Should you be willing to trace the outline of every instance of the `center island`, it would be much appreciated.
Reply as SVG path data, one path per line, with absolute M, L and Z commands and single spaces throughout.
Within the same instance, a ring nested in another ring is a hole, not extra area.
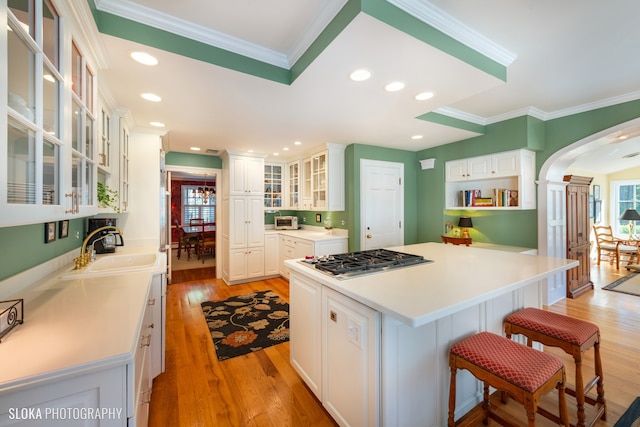
M 422 256 L 431 262 L 353 277 L 341 280 L 316 270 L 300 260 L 285 261 L 291 272 L 290 281 L 291 363 L 335 420 L 342 426 L 446 426 L 449 373 L 448 352 L 452 344 L 481 330 L 502 334 L 502 321 L 505 316 L 525 306 L 541 308 L 546 290 L 546 279 L 578 265 L 577 261 L 475 247 L 425 243 L 388 249 Z M 464 370 L 457 377 L 457 419 L 482 400 L 482 385 Z

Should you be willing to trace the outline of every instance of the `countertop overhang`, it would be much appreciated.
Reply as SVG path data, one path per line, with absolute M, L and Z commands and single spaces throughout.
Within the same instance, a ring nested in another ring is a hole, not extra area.
M 339 280 L 304 265 L 298 260 L 284 261 L 293 273 L 307 276 L 382 313 L 413 327 L 418 327 L 477 304 L 536 282 L 579 265 L 578 261 L 472 247 L 448 245 L 437 243 L 420 244 L 388 248 L 399 251 L 419 255 L 433 262 L 354 277 L 346 280 Z

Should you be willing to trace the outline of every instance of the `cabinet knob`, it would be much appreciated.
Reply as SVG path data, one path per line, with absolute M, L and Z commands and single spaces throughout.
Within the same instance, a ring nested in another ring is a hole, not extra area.
M 367 239 L 371 239 L 372 237 L 372 235 L 371 234 L 367 234 L 366 237 Z
M 337 313 L 334 311 L 330 311 L 330 320 L 333 320 L 331 321 L 337 322 Z
M 156 302 L 155 298 L 150 299 L 148 301 L 148 305 L 152 306 L 155 305 L 155 300 Z

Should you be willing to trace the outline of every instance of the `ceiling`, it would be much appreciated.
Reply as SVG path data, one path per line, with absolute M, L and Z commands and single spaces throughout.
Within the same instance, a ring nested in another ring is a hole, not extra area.
M 478 2 L 463 0 L 392 0 L 388 2 L 419 18 L 417 24 L 405 16 L 403 24 L 393 26 L 381 21 L 381 15 L 360 10 L 322 50 L 312 44 L 338 15 L 347 0 L 274 0 L 269 2 L 208 0 L 94 0 L 98 12 L 140 23 L 138 35 L 145 32 L 143 24 L 237 54 L 260 67 L 286 71 L 306 64 L 295 78 L 284 82 L 244 70 L 236 71 L 162 43 L 158 37 L 147 39 L 106 31 L 98 37 L 106 53 L 106 68 L 101 72 L 116 105 L 128 108 L 136 127 L 148 129 L 151 121 L 163 122 L 169 151 L 189 152 L 193 146 L 206 150 L 252 150 L 283 159 L 322 143 L 359 143 L 416 151 L 479 135 L 477 127 L 526 114 L 546 120 L 640 97 L 640 28 L 635 21 L 640 12 L 640 1 L 624 0 L 606 3 L 599 0 L 568 0 L 557 2 L 490 0 Z M 425 21 L 506 69 L 506 80 L 406 34 Z M 640 165 L 640 157 L 621 160 L 622 155 L 640 151 L 640 139 L 633 137 L 618 143 L 609 161 L 601 152 L 595 157 L 583 152 L 575 166 L 604 173 Z M 150 67 L 133 62 L 128 54 L 135 50 L 144 50 L 158 58 L 158 65 Z M 470 126 L 449 126 L 417 118 L 433 111 Z M 364 82 L 352 82 L 348 75 L 357 68 L 370 69 L 372 77 Z M 387 93 L 382 87 L 394 79 L 407 83 L 404 91 Z M 143 100 L 139 94 L 149 91 L 163 97 L 159 104 Z M 423 91 L 434 91 L 434 98 L 417 102 L 413 95 Z M 387 4 L 385 0 L 361 0 L 365 3 Z M 316 51 L 309 61 L 304 56 Z

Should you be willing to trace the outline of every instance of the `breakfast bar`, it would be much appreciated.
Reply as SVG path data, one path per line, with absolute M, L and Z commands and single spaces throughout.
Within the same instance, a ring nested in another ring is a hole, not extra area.
M 311 264 L 298 260 L 286 261 L 290 270 L 291 326 L 291 363 L 340 425 L 429 426 L 446 425 L 449 369 L 447 364 L 448 350 L 454 342 L 481 331 L 502 332 L 502 320 L 507 315 L 524 306 L 542 307 L 547 278 L 577 266 L 576 261 L 484 248 L 426 243 L 390 248 L 398 252 L 422 256 L 426 262 L 395 269 L 384 269 L 343 279 L 320 271 Z M 457 379 L 458 400 L 456 419 L 480 402 L 482 385 L 465 371 Z

